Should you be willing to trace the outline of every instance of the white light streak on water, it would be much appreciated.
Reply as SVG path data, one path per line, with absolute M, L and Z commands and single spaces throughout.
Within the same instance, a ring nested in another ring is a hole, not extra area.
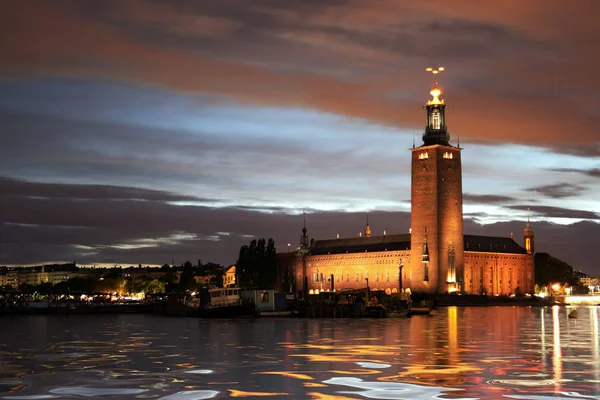
M 344 386 L 362 389 L 362 391 L 352 392 L 339 392 L 345 394 L 352 394 L 374 399 L 392 399 L 409 398 L 412 400 L 427 400 L 440 398 L 439 396 L 452 391 L 461 391 L 462 389 L 447 388 L 426 386 L 396 382 L 367 382 L 357 378 L 335 377 L 322 382 L 326 384 Z M 463 398 L 460 400 L 477 400 L 474 398 Z
M 198 370 L 193 370 L 185 371 L 185 373 L 192 374 L 210 374 L 214 372 L 213 370 L 207 369 L 200 369 Z
M 356 364 L 363 368 L 376 369 L 382 369 L 389 368 L 392 366 L 389 364 L 374 363 L 368 362 L 357 362 Z
M 199 400 L 210 399 L 216 397 L 219 392 L 211 390 L 193 390 L 189 391 L 182 391 L 174 394 L 159 398 L 158 400 Z
M 102 388 L 80 387 L 64 387 L 50 390 L 50 393 L 64 395 L 78 395 L 88 397 L 100 396 L 113 395 L 133 395 L 142 393 L 147 391 L 147 389 L 138 389 L 116 388 Z

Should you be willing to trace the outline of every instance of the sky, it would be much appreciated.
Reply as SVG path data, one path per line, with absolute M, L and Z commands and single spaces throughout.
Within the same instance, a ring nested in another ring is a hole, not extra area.
M 358 235 L 364 228 L 367 209 L 373 233 L 407 233 L 410 226 L 410 146 L 420 145 L 425 123 L 424 105 L 433 82 L 425 67 L 444 65 L 439 81 L 448 107 L 447 122 L 452 144 L 462 146 L 465 234 L 513 236 L 520 244 L 528 216 L 536 233 L 536 251 L 548 252 L 590 275 L 600 275 L 600 264 L 595 253 L 600 235 L 600 156 L 598 76 L 600 33 L 600 1 L 508 0 L 500 2 L 454 1 L 346 0 L 227 0 L 179 1 L 105 0 L 101 2 L 8 0 L 0 16 L 0 265 L 38 264 L 61 260 L 94 265 L 144 265 L 191 261 L 235 264 L 240 246 L 260 237 L 273 237 L 280 252 L 298 247 L 305 211 L 308 234 L 317 239 Z

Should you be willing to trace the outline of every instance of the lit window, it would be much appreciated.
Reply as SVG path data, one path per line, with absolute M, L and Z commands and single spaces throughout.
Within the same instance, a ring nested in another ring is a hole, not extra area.
M 428 159 L 428 153 L 426 152 L 421 152 L 419 155 L 419 159 L 423 160 L 424 159 Z
M 440 129 L 440 114 L 438 110 L 434 110 L 432 114 L 432 128 L 435 129 Z
M 261 302 L 264 303 L 269 303 L 269 293 L 265 291 L 264 290 L 261 294 Z

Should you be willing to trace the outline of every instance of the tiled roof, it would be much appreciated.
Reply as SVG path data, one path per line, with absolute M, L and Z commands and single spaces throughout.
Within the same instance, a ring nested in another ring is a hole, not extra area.
M 316 241 L 310 253 L 312 255 L 337 254 L 350 253 L 373 252 L 405 250 L 410 250 L 411 242 L 411 234 L 401 234 L 396 235 L 377 236 L 368 238 L 350 238 L 323 240 Z M 516 254 L 527 254 L 526 250 L 518 244 L 511 238 L 474 235 L 464 235 L 464 250 L 472 252 L 490 252 Z
M 378 252 L 387 251 L 410 250 L 411 246 L 411 234 L 397 234 L 391 235 L 356 238 L 349 238 L 322 240 L 317 240 L 310 251 L 310 255 L 342 254 L 347 253 Z M 511 238 L 474 235 L 464 235 L 464 251 L 473 252 L 490 252 L 514 254 L 527 254 L 526 250 L 517 243 Z M 296 251 L 288 252 L 278 253 L 278 258 L 292 258 L 297 256 Z
M 391 235 L 357 238 L 351 238 L 324 240 L 318 240 L 312 248 L 310 254 L 314 255 L 335 254 L 350 253 L 392 251 L 395 250 L 410 250 L 410 234 L 402 234 L 400 235 Z
M 473 235 L 464 235 L 464 250 L 471 252 L 493 252 L 500 253 L 523 254 L 527 254 L 526 250 L 516 243 L 512 238 L 504 237 L 497 237 Z

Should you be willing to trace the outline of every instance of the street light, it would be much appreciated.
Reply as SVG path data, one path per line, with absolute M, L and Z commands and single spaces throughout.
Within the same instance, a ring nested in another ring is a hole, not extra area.
M 402 277 L 402 270 L 404 266 L 402 257 L 401 259 L 400 257 L 399 268 L 399 273 L 398 277 L 399 285 L 399 293 L 402 293 L 403 286 Z

